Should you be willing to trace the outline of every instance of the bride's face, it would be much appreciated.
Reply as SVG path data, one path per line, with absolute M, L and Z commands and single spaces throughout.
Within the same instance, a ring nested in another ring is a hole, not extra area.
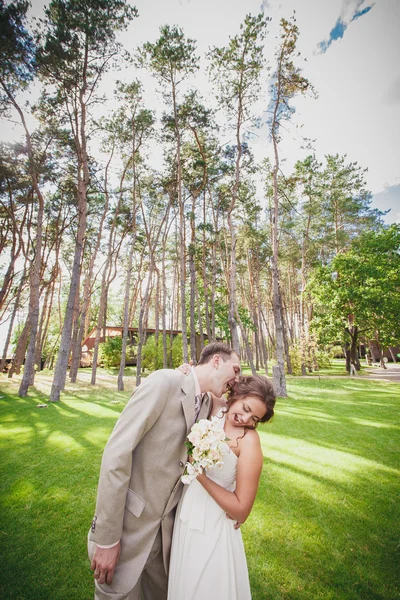
M 248 427 L 253 428 L 263 418 L 266 413 L 266 405 L 257 397 L 249 396 L 243 399 L 238 399 L 231 404 L 227 413 L 226 418 L 231 425 L 238 427 Z

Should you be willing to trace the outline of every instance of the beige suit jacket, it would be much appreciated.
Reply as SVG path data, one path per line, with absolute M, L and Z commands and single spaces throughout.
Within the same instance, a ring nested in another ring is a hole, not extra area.
M 174 370 L 159 370 L 147 377 L 135 391 L 119 418 L 105 448 L 101 466 L 95 515 L 89 535 L 89 554 L 93 554 L 94 546 L 90 541 L 107 546 L 121 539 L 121 555 L 114 577 L 112 586 L 116 591 L 127 593 L 133 588 L 141 574 L 160 526 L 162 530 L 164 566 L 167 572 L 168 567 L 175 508 L 182 492 L 183 485 L 180 480 L 187 457 L 185 440 L 194 422 L 194 381 L 192 373 L 188 376 Z M 204 398 L 199 418 L 206 418 L 211 410 L 209 395 Z

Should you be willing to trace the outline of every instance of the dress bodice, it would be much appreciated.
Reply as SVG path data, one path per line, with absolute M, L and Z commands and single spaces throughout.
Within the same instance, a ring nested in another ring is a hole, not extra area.
M 233 491 L 235 488 L 236 473 L 237 457 L 233 451 L 229 447 L 225 442 L 224 444 L 224 453 L 222 466 L 209 468 L 206 473 L 208 477 L 229 491 Z M 225 414 L 221 410 L 217 415 L 221 421 L 221 427 L 223 430 L 225 423 Z
M 196 478 L 185 489 L 178 506 L 174 529 L 169 577 L 168 600 L 202 600 L 206 599 L 231 600 L 251 600 L 251 592 L 243 543 L 240 529 L 234 529 L 235 521 L 227 517 L 226 513 L 214 500 Z M 206 470 L 207 476 L 229 491 L 235 491 L 237 457 L 225 442 L 222 466 Z M 225 426 L 225 414 L 220 414 L 221 429 Z
M 216 516 L 226 514 L 215 502 L 208 493 L 195 478 L 187 487 L 180 502 L 181 505 L 179 513 L 180 519 L 188 524 L 190 528 L 197 529 L 203 531 L 204 527 L 204 522 L 207 509 L 210 505 L 214 506 Z M 205 472 L 207 476 L 222 487 L 232 492 L 235 490 L 237 457 L 225 442 L 223 445 L 224 450 L 223 465 L 212 467 Z M 216 415 L 220 418 L 221 428 L 224 428 L 225 416 L 221 411 Z

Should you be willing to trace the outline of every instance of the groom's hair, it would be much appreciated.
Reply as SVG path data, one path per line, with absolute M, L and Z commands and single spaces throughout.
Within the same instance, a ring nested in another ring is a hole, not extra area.
M 224 362 L 225 362 L 231 358 L 233 354 L 237 354 L 229 345 L 222 342 L 214 342 L 205 346 L 202 351 L 198 363 L 198 365 L 204 364 L 208 363 L 215 354 L 220 355 Z

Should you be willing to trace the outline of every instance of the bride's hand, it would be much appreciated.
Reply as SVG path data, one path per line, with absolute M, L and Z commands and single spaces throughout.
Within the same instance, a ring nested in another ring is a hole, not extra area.
M 234 524 L 234 529 L 236 530 L 240 528 L 241 526 L 241 522 L 240 524 L 237 520 Z M 226 513 L 226 517 L 229 519 L 234 520 L 228 513 Z
M 178 370 L 182 372 L 183 374 L 188 375 L 190 374 L 191 370 L 191 366 L 193 365 L 193 361 L 188 362 L 190 363 L 185 363 L 179 366 L 176 370 Z

